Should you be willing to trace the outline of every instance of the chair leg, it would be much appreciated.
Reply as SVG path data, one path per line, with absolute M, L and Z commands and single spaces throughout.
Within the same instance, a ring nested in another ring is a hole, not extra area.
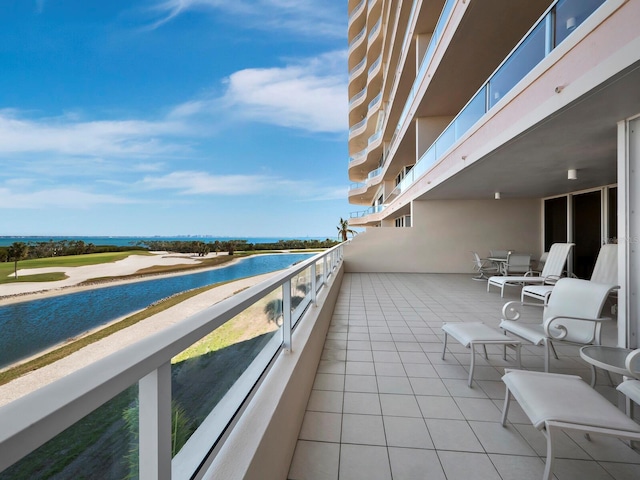
M 591 378 L 591 382 L 590 386 L 593 388 L 595 387 L 596 383 L 597 374 L 596 367 L 593 365 L 591 365 L 591 371 L 592 375 Z
M 483 344 L 483 347 L 485 359 L 489 360 L 488 359 L 488 355 L 487 351 L 486 344 Z
M 501 424 L 503 427 L 505 426 L 510 404 L 511 394 L 511 393 L 508 387 L 506 387 L 505 398 L 503 407 L 503 411 L 502 415 Z
M 469 373 L 468 384 L 469 388 L 473 387 L 472 386 L 473 376 L 475 365 L 475 344 L 472 342 L 470 346 L 471 350 L 471 354 L 470 369 Z
M 550 359 L 550 353 L 549 342 L 545 340 L 544 343 L 544 362 L 545 372 L 549 373 Z
M 556 429 L 547 425 L 546 427 L 547 447 L 547 454 L 544 474 L 543 475 L 543 480 L 552 480 L 555 460 L 554 443 L 555 438 L 556 434 Z
M 442 354 L 442 358 L 443 360 L 445 359 L 445 355 L 447 344 L 447 334 L 445 331 L 444 335 L 443 350 Z
M 559 359 L 557 353 L 553 344 L 550 340 L 549 343 L 553 352 L 555 359 L 557 360 Z

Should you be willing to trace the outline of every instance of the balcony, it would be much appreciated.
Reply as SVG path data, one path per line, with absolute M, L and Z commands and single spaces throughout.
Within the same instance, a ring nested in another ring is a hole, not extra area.
M 428 149 L 422 154 L 411 173 L 401 182 L 393 193 L 394 197 L 405 191 L 443 157 L 445 153 L 494 107 L 524 78 L 602 4 L 605 0 L 595 0 L 587 3 L 579 4 L 579 8 L 568 2 L 556 2 L 549 9 L 528 32 L 445 129 Z M 394 142 L 411 104 L 411 97 L 405 107 L 392 141 Z M 571 10 L 571 14 L 566 10 L 569 3 Z
M 469 275 L 419 274 L 345 273 L 288 476 L 292 480 L 320 478 L 375 478 L 379 479 L 412 478 L 507 479 L 542 478 L 546 453 L 543 435 L 533 428 L 518 405 L 513 402 L 506 429 L 499 425 L 505 388 L 500 379 L 505 366 L 513 365 L 513 357 L 503 361 L 499 347 L 489 347 L 489 358 L 476 367 L 473 389 L 466 386 L 470 352 L 454 342 L 442 361 L 442 321 L 482 321 L 496 327 L 504 301 L 496 294 L 487 294 L 484 282 L 472 282 Z M 556 463 L 557 479 L 607 478 L 634 479 L 640 470 L 640 454 L 618 440 L 592 437 L 590 442 L 580 434 L 564 437 L 563 453 Z M 577 347 L 563 347 L 563 351 L 551 366 L 554 372 L 577 374 L 588 380 L 590 373 L 585 363 L 580 360 Z M 523 367 L 539 370 L 542 364 L 542 348 L 530 347 L 523 350 Z M 604 379 L 596 388 L 614 402 L 619 396 Z M 615 344 L 615 331 L 607 330 L 602 336 Z

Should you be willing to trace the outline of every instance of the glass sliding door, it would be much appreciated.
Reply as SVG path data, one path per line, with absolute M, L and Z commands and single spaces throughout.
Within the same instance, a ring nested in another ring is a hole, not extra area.
M 572 195 L 573 211 L 573 220 L 572 224 L 573 240 L 575 244 L 574 251 L 574 256 L 573 273 L 580 278 L 589 279 L 593 270 L 602 243 L 601 208 L 601 190 Z
M 553 198 L 544 200 L 544 251 L 548 252 L 553 243 L 566 243 L 568 230 L 567 225 L 567 196 Z

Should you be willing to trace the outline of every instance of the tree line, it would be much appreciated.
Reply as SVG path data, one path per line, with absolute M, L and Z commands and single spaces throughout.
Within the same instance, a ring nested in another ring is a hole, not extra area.
M 190 253 L 204 256 L 211 252 L 226 252 L 231 254 L 235 251 L 254 251 L 329 248 L 337 244 L 335 240 L 282 240 L 272 243 L 251 243 L 246 240 L 239 239 L 237 240 L 205 242 L 201 241 L 170 241 L 166 240 L 148 241 L 141 241 L 128 246 L 102 245 L 96 245 L 79 240 L 58 240 L 23 242 L 15 242 L 7 247 L 0 247 L 0 262 L 16 262 L 21 260 L 85 254 L 136 250 L 147 251 L 166 251 L 180 253 Z

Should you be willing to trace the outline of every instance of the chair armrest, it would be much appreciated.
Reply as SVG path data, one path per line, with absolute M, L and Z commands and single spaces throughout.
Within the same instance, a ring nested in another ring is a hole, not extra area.
M 506 303 L 503 307 L 502 312 L 502 319 L 506 320 L 517 321 L 520 317 L 520 311 L 517 307 L 524 305 L 518 301 L 511 301 Z
M 550 317 L 544 321 L 543 326 L 545 333 L 548 337 L 552 339 L 561 340 L 566 337 L 568 332 L 566 327 L 560 323 L 555 323 L 564 320 L 570 320 L 587 321 L 597 323 L 613 320 L 609 317 L 591 318 L 560 316 L 555 317 Z M 554 335 L 555 332 L 552 332 L 551 327 L 561 331 L 559 335 Z
M 554 284 L 563 277 L 560 276 L 554 275 L 550 275 L 546 277 L 545 278 L 545 284 L 556 285 Z
M 628 371 L 634 375 L 635 377 L 640 379 L 640 371 L 634 368 L 634 364 L 636 361 L 636 359 L 640 357 L 640 349 L 636 349 L 627 355 L 625 362 L 625 366 Z

